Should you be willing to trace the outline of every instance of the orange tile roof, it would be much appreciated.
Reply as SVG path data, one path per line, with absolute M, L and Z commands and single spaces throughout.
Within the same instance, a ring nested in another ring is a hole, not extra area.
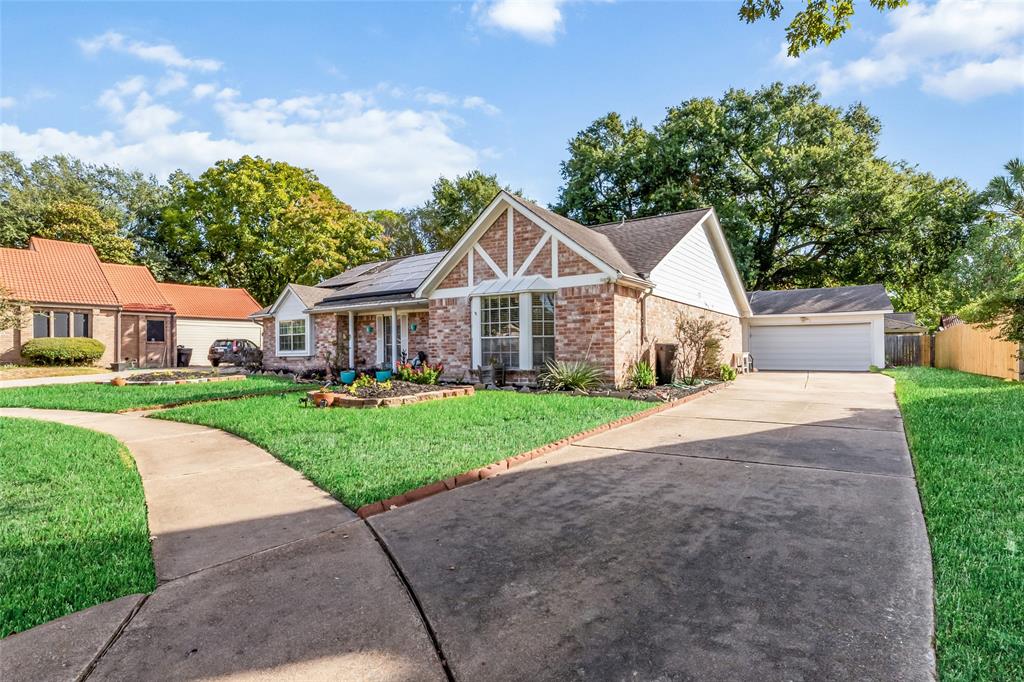
M 189 285 L 166 283 L 158 283 L 157 285 L 162 294 L 174 307 L 180 317 L 191 318 L 247 320 L 249 315 L 262 308 L 245 289 Z
M 147 267 L 140 265 L 101 263 L 101 267 L 123 308 L 128 311 L 143 312 L 174 313 L 175 309 L 162 294 L 155 280 Z
M 58 241 L 32 237 L 28 249 L 0 248 L 0 281 L 15 299 L 40 303 L 65 303 L 107 306 L 117 306 L 119 301 L 103 271 L 92 245 Z

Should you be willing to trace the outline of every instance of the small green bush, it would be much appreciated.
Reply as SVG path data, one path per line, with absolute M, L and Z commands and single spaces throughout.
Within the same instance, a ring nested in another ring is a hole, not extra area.
M 734 381 L 737 376 L 737 372 L 735 368 L 728 364 L 723 363 L 720 367 L 720 377 L 722 381 Z
M 23 358 L 32 364 L 39 365 L 81 365 L 92 364 L 103 355 L 105 348 L 104 344 L 97 340 L 90 338 L 40 338 L 28 341 L 22 346 L 21 353 Z
M 581 390 L 586 391 L 597 387 L 604 382 L 604 372 L 596 366 L 585 361 L 557 362 L 549 361 L 545 369 L 539 377 L 540 383 L 545 387 L 552 390 Z
M 656 372 L 649 362 L 643 361 L 638 361 L 630 370 L 628 381 L 629 386 L 635 389 L 642 389 L 653 388 L 657 382 Z

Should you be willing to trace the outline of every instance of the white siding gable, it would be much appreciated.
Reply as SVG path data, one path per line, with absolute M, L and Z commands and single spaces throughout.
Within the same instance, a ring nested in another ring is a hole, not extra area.
M 275 323 L 275 330 L 280 330 L 280 321 L 297 320 L 305 320 L 306 334 L 306 351 L 281 351 L 279 347 L 275 349 L 278 356 L 310 356 L 312 333 L 312 324 L 308 314 L 304 312 L 307 306 L 289 289 L 285 293 L 284 298 L 277 307 L 274 317 Z M 275 331 L 275 339 L 278 339 L 278 333 Z
M 708 238 L 707 226 L 702 223 L 689 232 L 650 273 L 649 278 L 655 285 L 653 295 L 705 309 L 738 317 L 739 312 L 718 259 Z

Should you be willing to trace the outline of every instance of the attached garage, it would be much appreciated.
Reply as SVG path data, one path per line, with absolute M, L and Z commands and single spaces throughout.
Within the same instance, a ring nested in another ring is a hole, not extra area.
M 779 291 L 754 292 L 749 296 L 753 313 L 747 325 L 747 348 L 753 359 L 754 367 L 761 370 L 834 371 L 866 371 L 873 365 L 884 366 L 884 317 L 893 308 L 882 285 Z
M 191 365 L 209 365 L 207 354 L 212 343 L 219 339 L 247 339 L 262 347 L 262 328 L 247 317 L 261 307 L 244 289 L 239 289 L 160 283 L 159 287 L 164 296 L 177 310 L 176 344 L 192 349 Z

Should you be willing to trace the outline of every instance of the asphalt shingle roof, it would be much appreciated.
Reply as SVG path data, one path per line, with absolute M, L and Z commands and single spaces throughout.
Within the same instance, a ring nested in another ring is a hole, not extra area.
M 686 211 L 592 226 L 590 229 L 606 236 L 621 255 L 637 273 L 647 276 L 690 231 L 711 211 L 707 207 Z
M 867 285 L 826 288 L 782 290 L 776 291 L 755 291 L 748 294 L 751 309 L 755 315 L 784 314 L 806 314 L 873 311 L 892 311 L 892 304 L 882 284 Z

